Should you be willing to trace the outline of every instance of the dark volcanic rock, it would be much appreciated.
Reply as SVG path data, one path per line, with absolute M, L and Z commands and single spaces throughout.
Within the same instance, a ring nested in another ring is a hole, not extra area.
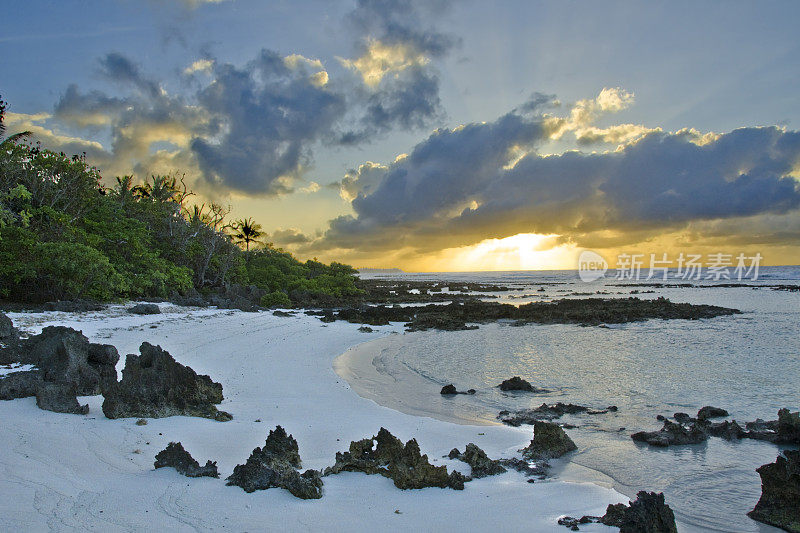
M 725 417 L 729 416 L 729 412 L 724 409 L 711 406 L 705 406 L 699 410 L 697 414 L 697 420 L 704 420 L 712 418 Z
M 713 306 L 675 303 L 663 298 L 644 300 L 634 297 L 603 299 L 598 298 L 578 299 L 565 299 L 552 302 L 534 302 L 516 307 L 512 305 L 474 300 L 454 301 L 446 305 L 432 305 L 410 307 L 395 307 L 362 305 L 338 310 L 329 310 L 315 314 L 326 320 L 344 320 L 354 323 L 380 325 L 392 322 L 407 322 L 408 329 L 413 331 L 433 328 L 447 330 L 474 329 L 468 323 L 486 323 L 501 320 L 513 320 L 518 324 L 533 323 L 552 324 L 557 323 L 594 325 L 622 323 L 656 318 L 667 319 L 699 319 L 741 313 L 737 310 Z
M 526 460 L 514 457 L 515 458 L 498 459 L 497 461 L 500 465 L 517 471 L 529 477 L 535 476 L 541 479 L 546 477 L 549 466 L 545 461 L 534 462 L 533 464 Z
M 736 440 L 741 438 L 744 436 L 745 432 L 735 420 L 733 421 L 726 421 L 718 423 L 710 423 L 704 428 L 708 433 L 709 435 L 729 440 Z
M 540 406 L 534 409 L 525 409 L 514 411 L 501 411 L 498 415 L 498 419 L 504 423 L 511 426 L 517 427 L 523 424 L 531 425 L 538 421 L 549 421 L 557 419 L 566 414 L 578 414 L 582 413 L 591 414 L 603 414 L 617 411 L 617 406 L 610 406 L 602 410 L 597 410 L 584 406 L 573 404 L 565 404 L 558 401 L 556 404 L 548 405 L 544 403 Z
M 600 517 L 583 515 L 581 518 L 574 518 L 569 516 L 565 516 L 558 519 L 558 524 L 566 527 L 574 531 L 579 531 L 579 525 L 583 525 L 592 523 L 596 523 L 600 522 Z
M 507 470 L 501 465 L 499 461 L 490 459 L 483 450 L 473 443 L 469 443 L 466 447 L 464 453 L 460 453 L 458 449 L 452 449 L 448 456 L 451 459 L 458 459 L 468 464 L 471 468 L 471 478 L 480 478 L 505 473 Z
M 527 381 L 517 376 L 511 378 L 503 381 L 498 387 L 503 391 L 513 391 L 536 392 L 550 392 L 544 389 L 540 389 L 533 386 Z
M 137 417 L 156 418 L 179 415 L 204 417 L 226 422 L 232 418 L 230 414 L 217 410 L 216 405 L 223 400 L 222 385 L 212 381 L 208 375 L 199 375 L 189 367 L 176 362 L 173 357 L 159 346 L 154 346 L 146 342 L 141 345 L 139 356 L 131 354 L 127 355 L 121 381 L 113 383 L 103 390 L 104 400 L 102 407 L 104 414 L 109 418 Z
M 627 506 L 623 504 L 609 505 L 605 515 L 599 519 L 603 524 L 620 528 L 620 533 L 678 533 L 673 512 L 665 502 L 663 493 L 657 493 L 641 491 L 637 495 L 637 499 Z
M 217 469 L 216 462 L 207 461 L 206 465 L 202 466 L 185 450 L 180 442 L 170 442 L 167 447 L 156 455 L 154 465 L 155 469 L 166 467 L 174 467 L 179 473 L 188 477 L 209 477 L 218 478 L 219 474 Z
M 14 341 L 18 339 L 18 331 L 14 328 L 12 320 L 4 314 L 5 313 L 0 312 L 0 342 L 4 343 L 10 341 Z
M 77 299 L 79 300 L 59 301 L 46 302 L 43 306 L 44 311 L 52 311 L 76 313 L 100 311 L 105 307 L 101 304 L 90 301 Z
M 746 430 L 741 437 L 781 444 L 800 445 L 800 412 L 792 412 L 785 408 L 778 411 L 778 420 L 769 421 L 765 421 L 758 419 L 752 422 L 747 422 L 745 426 Z
M 533 439 L 527 447 L 522 450 L 523 457 L 534 460 L 538 460 L 558 458 L 569 452 L 578 449 L 575 444 L 564 431 L 561 427 L 554 423 L 538 421 L 534 425 L 534 432 Z
M 35 396 L 37 389 L 42 382 L 41 373 L 37 370 L 31 370 L 11 373 L 0 379 L 0 400 L 9 400 L 28 397 Z
M 783 444 L 791 444 L 800 445 L 800 412 L 791 412 L 785 408 L 779 410 L 778 414 L 777 429 L 778 437 L 777 442 Z
M 343 471 L 362 472 L 369 474 L 379 474 L 391 479 L 399 489 L 415 489 L 429 487 L 452 488 L 461 491 L 467 478 L 455 470 L 449 475 L 445 466 L 435 466 L 430 464 L 427 455 L 422 455 L 416 440 L 412 439 L 405 444 L 382 427 L 376 436 L 358 441 L 352 441 L 347 452 L 337 452 L 335 464 L 325 469 L 325 475 L 337 474 Z
M 77 395 L 97 395 L 107 385 L 116 381 L 116 371 L 115 366 L 119 357 L 114 346 L 90 343 L 80 331 L 65 327 L 45 327 L 41 334 L 14 343 L 2 350 L 6 358 L 20 363 L 34 365 L 36 370 L 13 374 L 0 381 L 0 399 L 10 399 L 36 395 L 35 383 L 39 381 L 73 384 Z
M 161 310 L 157 304 L 149 303 L 141 303 L 127 309 L 128 313 L 134 314 L 145 315 L 160 314 Z
M 440 394 L 445 396 L 450 395 L 464 394 L 471 395 L 476 393 L 475 389 L 470 389 L 466 391 L 457 391 L 455 386 L 452 384 L 448 384 L 441 388 Z
M 645 442 L 653 446 L 661 447 L 665 447 L 673 445 L 698 444 L 708 440 L 708 434 L 700 424 L 692 423 L 688 426 L 665 419 L 663 428 L 659 431 L 634 433 L 631 437 L 634 441 L 641 442 Z
M 41 409 L 59 413 L 82 414 L 88 414 L 89 410 L 88 404 L 81 406 L 78 402 L 74 383 L 50 383 L 44 382 L 39 384 L 36 390 L 36 400 L 37 406 Z
M 116 364 L 120 357 L 113 346 L 90 343 L 82 333 L 71 328 L 57 326 L 44 328 L 41 334 L 23 341 L 20 353 L 22 362 L 33 364 L 40 370 L 44 381 L 75 383 L 77 395 L 95 395 L 100 393 L 104 386 L 116 381 Z
M 435 329 L 443 331 L 452 331 L 471 330 L 478 329 L 478 325 L 467 325 L 465 321 L 455 317 L 442 313 L 427 313 L 418 315 L 406 324 L 407 331 L 411 332 L 418 331 L 425 331 L 431 329 Z
M 290 491 L 294 496 L 304 499 L 317 499 L 322 497 L 323 482 L 319 471 L 313 470 L 308 470 L 301 474 L 298 470 L 301 465 L 298 444 L 292 436 L 287 434 L 280 425 L 270 432 L 263 448 L 255 448 L 245 464 L 236 466 L 233 473 L 227 480 L 227 484 L 242 487 L 247 493 L 272 488 L 284 488 Z
M 793 533 L 800 533 L 800 450 L 784 450 L 783 457 L 779 455 L 775 463 L 766 464 L 757 469 L 762 481 L 762 495 L 755 508 L 747 514 L 755 520 L 780 528 Z

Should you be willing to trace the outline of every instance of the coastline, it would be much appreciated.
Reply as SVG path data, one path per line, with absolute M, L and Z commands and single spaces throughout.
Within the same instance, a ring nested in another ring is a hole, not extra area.
M 564 531 L 555 521 L 562 515 L 602 514 L 609 503 L 626 502 L 627 498 L 611 489 L 573 476 L 576 481 L 552 480 L 530 484 L 517 472 L 471 482 L 463 492 L 433 488 L 402 492 L 384 477 L 350 473 L 325 478 L 323 499 L 302 502 L 280 488 L 248 494 L 217 479 L 186 479 L 170 469 L 153 471 L 153 457 L 171 441 L 180 441 L 198 460 L 215 459 L 224 478 L 258 446 L 262 445 L 268 431 L 280 423 L 298 440 L 304 468 L 322 468 L 333 463 L 335 452 L 346 449 L 350 441 L 374 435 L 382 425 L 402 439 L 415 438 L 432 462 L 468 473 L 469 466 L 442 457 L 451 449 L 474 441 L 492 457 L 510 456 L 530 439 L 529 430 L 495 425 L 466 425 L 406 414 L 361 397 L 332 369 L 335 358 L 366 341 L 355 325 L 340 322 L 327 324 L 301 314 L 282 319 L 269 313 L 168 307 L 162 315 L 126 316 L 113 307 L 108 311 L 78 315 L 69 313 L 9 314 L 21 329 L 34 333 L 48 325 L 64 325 L 81 329 L 92 341 L 114 344 L 121 354 L 135 353 L 142 341 L 161 345 L 180 362 L 223 383 L 225 400 L 219 407 L 235 415 L 232 421 L 223 423 L 183 416 L 149 420 L 147 425 L 137 426 L 134 419 L 108 420 L 100 413 L 101 396 L 79 398 L 90 406 L 89 416 L 63 415 L 37 409 L 34 398 L 0 402 L 0 447 L 9 451 L 0 457 L 0 490 L 13 497 L 0 502 L 0 522 L 7 529 L 164 530 L 262 529 L 271 526 L 293 531 L 317 528 L 364 531 L 378 528 L 440 530 L 491 529 L 501 520 L 506 531 Z M 399 328 L 387 325 L 365 338 L 378 338 Z M 586 531 L 607 530 L 601 525 L 586 527 Z

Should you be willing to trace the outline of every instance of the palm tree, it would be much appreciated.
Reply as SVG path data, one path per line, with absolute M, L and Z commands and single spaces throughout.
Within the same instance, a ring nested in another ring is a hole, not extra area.
M 28 131 L 21 132 L 11 135 L 5 139 L 0 140 L 0 149 L 5 148 L 9 145 L 14 143 L 23 138 L 32 135 L 32 132 Z M 7 104 L 0 95 L 0 138 L 5 133 L 6 127 L 3 121 L 7 107 Z
M 254 222 L 251 218 L 237 220 L 234 224 L 233 228 L 235 232 L 233 236 L 236 242 L 241 245 L 243 242 L 246 246 L 248 252 L 250 243 L 256 243 L 260 242 L 259 239 L 263 234 L 261 225 Z

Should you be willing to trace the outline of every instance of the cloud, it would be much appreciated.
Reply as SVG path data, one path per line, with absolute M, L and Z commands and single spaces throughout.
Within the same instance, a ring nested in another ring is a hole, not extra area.
M 214 65 L 212 82 L 197 94 L 198 103 L 211 118 L 210 137 L 196 136 L 191 143 L 191 149 L 197 158 L 205 180 L 210 183 L 249 193 L 272 194 L 291 191 L 291 179 L 299 177 L 312 160 L 311 145 L 329 135 L 346 110 L 344 97 L 320 83 L 316 72 L 304 61 L 285 59 L 273 51 L 263 50 L 259 56 L 241 68 L 227 63 Z
M 210 59 L 198 59 L 190 65 L 184 69 L 183 73 L 186 75 L 191 75 L 198 72 L 202 72 L 207 74 L 210 73 L 214 63 L 214 60 Z
M 279 229 L 270 234 L 268 238 L 276 247 L 283 247 L 304 244 L 310 242 L 312 238 L 296 228 L 283 229 L 279 227 Z
M 344 145 L 365 141 L 396 126 L 407 130 L 420 128 L 443 116 L 439 94 L 439 79 L 431 60 L 443 57 L 460 42 L 455 38 L 436 29 L 426 22 L 440 18 L 449 8 L 449 2 L 435 1 L 422 2 L 407 0 L 396 1 L 374 0 L 361 0 L 347 18 L 348 23 L 356 32 L 355 59 L 338 58 L 342 64 L 357 75 L 362 85 L 354 89 L 354 107 L 365 109 L 352 128 L 343 134 L 340 140 Z
M 92 163 L 100 165 L 104 173 L 112 175 L 135 171 L 145 175 L 152 172 L 196 171 L 197 164 L 188 148 L 195 135 L 208 133 L 208 118 L 205 112 L 179 96 L 169 94 L 160 87 L 158 83 L 144 75 L 136 64 L 120 54 L 112 53 L 101 58 L 98 62 L 101 74 L 122 87 L 121 96 L 111 97 L 100 91 L 83 92 L 75 85 L 70 85 L 56 104 L 53 118 L 57 123 L 84 130 L 89 134 L 106 133 L 110 139 L 110 145 L 90 158 Z M 42 142 L 49 148 L 69 152 L 69 148 L 56 139 L 48 138 L 47 142 Z
M 321 186 L 317 182 L 311 181 L 308 186 L 304 187 L 298 189 L 298 192 L 306 194 L 312 194 L 317 192 L 321 190 Z
M 642 129 L 628 124 L 601 129 L 591 125 L 602 113 L 623 109 L 633 98 L 620 89 L 602 92 L 598 98 L 576 102 L 563 118 L 547 114 L 511 112 L 493 122 L 469 124 L 452 130 L 439 130 L 415 147 L 411 153 L 386 166 L 370 162 L 348 172 L 339 184 L 341 197 L 350 201 L 354 214 L 341 216 L 331 221 L 323 237 L 303 246 L 305 251 L 316 252 L 328 249 L 378 252 L 405 247 L 416 253 L 472 244 L 488 238 L 501 238 L 520 233 L 555 234 L 565 243 L 605 247 L 637 242 L 694 225 L 703 228 L 715 221 L 797 216 L 800 205 L 800 133 L 776 127 L 741 128 L 727 133 L 702 134 L 691 128 L 672 133 L 654 129 Z M 616 150 L 589 153 L 569 151 L 553 155 L 541 155 L 537 149 L 564 132 L 582 129 L 603 137 L 605 142 L 621 143 Z M 731 226 L 731 232 L 745 231 L 741 224 Z

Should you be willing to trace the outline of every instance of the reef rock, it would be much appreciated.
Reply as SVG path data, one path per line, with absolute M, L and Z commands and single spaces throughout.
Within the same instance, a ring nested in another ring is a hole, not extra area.
M 440 392 L 441 395 L 452 395 L 463 394 L 472 395 L 476 393 L 475 389 L 470 389 L 466 391 L 457 391 L 456 387 L 452 384 L 448 384 L 443 387 Z
M 514 411 L 502 410 L 498 415 L 498 419 L 504 423 L 511 426 L 517 427 L 523 424 L 531 425 L 538 421 L 551 421 L 557 419 L 566 414 L 604 414 L 610 412 L 615 412 L 619 409 L 615 406 L 610 406 L 605 409 L 593 409 L 585 406 L 573 404 L 565 404 L 561 402 L 557 402 L 556 404 L 548 405 L 544 403 L 540 406 L 534 409 L 525 409 Z
M 239 486 L 249 493 L 259 490 L 264 490 L 275 487 L 288 489 L 294 496 L 304 499 L 317 499 L 322 497 L 323 482 L 319 471 L 315 470 L 307 470 L 301 474 L 298 469 L 301 465 L 298 445 L 295 439 L 284 430 L 280 425 L 270 431 L 265 444 L 262 448 L 255 448 L 245 464 L 236 466 L 233 473 L 227 480 L 228 485 Z
M 207 461 L 206 465 L 201 467 L 199 463 L 185 450 L 180 442 L 170 442 L 167 447 L 156 455 L 154 465 L 155 468 L 173 467 L 181 474 L 188 477 L 209 477 L 218 478 L 219 474 L 217 469 L 216 462 Z
M 37 406 L 41 409 L 59 413 L 82 414 L 88 414 L 89 410 L 88 404 L 81 406 L 78 402 L 74 383 L 53 383 L 43 382 L 38 385 L 36 389 L 36 400 Z
M 505 380 L 497 386 L 503 391 L 513 391 L 536 392 L 550 392 L 548 390 L 536 388 L 527 381 L 518 376 L 511 377 L 513 378 Z
M 671 509 L 665 502 L 663 493 L 640 491 L 637 495 L 637 499 L 628 506 L 621 504 L 609 505 L 605 515 L 599 519 L 604 525 L 620 527 L 620 533 L 677 533 L 674 515 Z
M 729 416 L 728 411 L 724 409 L 711 406 L 704 406 L 698 411 L 697 416 L 697 420 L 704 420 L 712 418 L 726 417 Z
M 16 328 L 14 328 L 12 320 L 7 316 L 4 313 L 0 312 L 0 342 L 6 343 L 10 340 L 15 340 L 19 337 Z
M 449 475 L 445 466 L 435 466 L 430 464 L 427 455 L 421 455 L 417 440 L 411 439 L 405 445 L 384 428 L 380 428 L 377 436 L 351 442 L 348 452 L 337 452 L 335 464 L 325 470 L 325 475 L 337 474 L 343 471 L 362 472 L 369 474 L 379 474 L 391 479 L 399 489 L 415 489 L 429 487 L 452 488 L 461 491 L 467 478 L 455 470 Z
M 112 383 L 103 390 L 104 400 L 102 407 L 104 414 L 109 418 L 135 417 L 156 418 L 180 415 L 209 418 L 219 421 L 226 421 L 232 418 L 230 414 L 217 410 L 216 405 L 223 400 L 222 385 L 212 381 L 208 375 L 198 375 L 194 370 L 175 361 L 173 357 L 159 346 L 154 346 L 145 342 L 140 346 L 140 355 L 127 354 L 121 381 Z
M 21 371 L 8 374 L 4 377 L 0 378 L 0 400 L 9 400 L 28 397 L 35 396 L 37 389 L 42 382 L 41 373 L 37 370 L 28 370 L 26 371 Z
M 65 383 L 74 385 L 76 393 L 81 396 L 99 394 L 103 388 L 116 381 L 116 366 L 119 356 L 114 346 L 90 343 L 80 331 L 65 327 L 51 327 L 45 327 L 40 334 L 21 341 L 11 343 L 8 347 L 3 349 L 4 358 L 19 363 L 33 365 L 37 369 L 12 374 L 0 381 L 0 399 L 10 399 L 36 395 L 38 382 Z
M 473 443 L 469 443 L 466 448 L 464 453 L 460 453 L 458 449 L 452 449 L 448 456 L 451 459 L 458 459 L 468 464 L 471 468 L 471 478 L 480 478 L 505 473 L 507 470 L 501 465 L 499 461 L 490 459 L 482 449 Z
M 533 439 L 527 447 L 522 450 L 523 457 L 527 459 L 538 460 L 542 460 L 558 458 L 569 452 L 578 449 L 575 444 L 564 431 L 561 427 L 554 423 L 538 421 L 534 424 L 534 432 Z
M 755 520 L 795 533 L 800 533 L 800 450 L 784 450 L 783 456 L 779 455 L 775 463 L 766 464 L 757 469 L 762 481 L 762 495 L 755 508 L 747 514 Z
M 648 432 L 638 432 L 630 436 L 635 441 L 640 442 L 644 442 L 650 445 L 660 447 L 667 447 L 673 445 L 698 444 L 708 440 L 708 433 L 698 424 L 692 423 L 688 426 L 668 420 L 664 420 L 664 425 L 662 429 L 658 431 Z

